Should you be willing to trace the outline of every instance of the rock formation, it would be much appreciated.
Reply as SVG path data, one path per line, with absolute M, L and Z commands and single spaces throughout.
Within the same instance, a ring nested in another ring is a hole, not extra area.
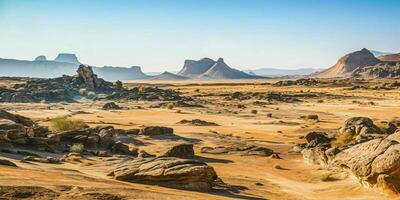
M 139 183 L 145 183 L 162 185 L 167 187 L 171 187 L 194 190 L 198 190 L 202 191 L 211 189 L 217 179 L 217 175 L 213 168 L 205 163 L 199 161 L 188 159 L 183 159 L 172 157 L 158 157 L 156 158 L 147 158 L 128 161 L 118 166 L 109 174 L 115 177 L 114 178 L 118 180 Z
M 345 77 L 346 77 L 350 76 L 351 72 L 358 68 L 362 68 L 368 66 L 372 66 L 377 64 L 381 62 L 381 61 L 376 58 L 375 57 L 369 50 L 364 48 L 364 49 L 346 55 L 338 60 L 338 62 L 333 66 L 321 72 L 318 72 L 311 75 L 311 76 L 321 78 Z
M 78 60 L 77 56 L 74 54 L 65 53 L 61 53 L 59 54 L 58 54 L 56 58 L 55 57 L 54 61 L 61 62 L 76 64 L 80 64 L 80 62 Z
M 185 60 L 183 68 L 177 73 L 178 75 L 182 76 L 191 77 L 195 77 L 200 75 L 204 73 L 212 67 L 216 62 L 213 60 L 209 58 L 204 58 L 197 61 L 193 60 Z
M 343 126 L 335 137 L 331 138 L 324 133 L 318 132 L 313 132 L 306 135 L 307 144 L 297 146 L 304 148 L 301 152 L 305 160 L 309 163 L 324 166 L 328 169 L 338 169 L 342 171 L 350 173 L 359 179 L 361 183 L 366 186 L 380 189 L 387 193 L 400 195 L 400 175 L 399 171 L 400 165 L 400 132 L 392 133 L 393 131 L 389 130 L 385 132 L 376 126 L 371 119 L 364 117 L 356 117 L 346 120 Z M 343 139 L 342 135 L 347 135 L 347 140 Z
M 199 78 L 210 79 L 246 79 L 261 78 L 256 76 L 250 75 L 246 73 L 232 68 L 227 65 L 222 58 L 219 58 L 215 64 L 212 67 L 202 74 L 198 76 Z

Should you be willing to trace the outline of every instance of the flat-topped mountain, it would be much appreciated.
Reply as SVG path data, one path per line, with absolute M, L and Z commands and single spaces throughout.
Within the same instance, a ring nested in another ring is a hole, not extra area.
M 71 63 L 76 64 L 81 64 L 78 60 L 77 56 L 75 54 L 65 53 L 60 53 L 55 59 L 54 61 L 61 62 Z
M 253 75 L 248 74 L 242 71 L 234 69 L 230 67 L 224 62 L 223 58 L 219 58 L 215 64 L 209 69 L 204 73 L 199 76 L 199 78 L 212 79 L 247 79 L 260 78 L 260 77 Z
M 183 76 L 182 76 L 168 72 L 165 72 L 161 74 L 153 77 L 153 78 L 150 79 L 152 80 L 187 80 L 191 78 Z
M 198 76 L 204 73 L 212 67 L 216 62 L 213 60 L 209 58 L 204 58 L 197 61 L 193 60 L 185 60 L 183 68 L 177 74 L 181 76 L 194 77 Z
M 80 64 L 75 54 L 66 54 L 60 53 L 55 60 L 47 60 L 45 56 L 43 55 L 37 57 L 32 61 L 27 60 L 5 59 L 0 59 L 0 76 L 28 77 L 41 78 L 53 78 L 58 77 L 64 75 L 71 75 L 75 74 L 76 69 Z M 94 72 L 98 74 L 105 79 L 110 81 L 121 80 L 141 80 L 148 79 L 152 76 L 147 75 L 142 72 L 140 67 L 134 66 L 129 68 L 123 67 L 114 67 L 106 66 L 104 67 L 93 67 Z
M 312 74 L 313 77 L 324 78 L 343 77 L 350 76 L 352 71 L 353 71 L 358 68 L 375 65 L 381 62 L 381 61 L 374 56 L 369 50 L 364 48 L 364 49 L 346 55 L 339 59 L 337 63 L 333 66 L 323 71 Z
M 400 53 L 396 53 L 398 54 L 391 54 L 379 56 L 378 59 L 382 61 L 396 62 L 400 62 Z

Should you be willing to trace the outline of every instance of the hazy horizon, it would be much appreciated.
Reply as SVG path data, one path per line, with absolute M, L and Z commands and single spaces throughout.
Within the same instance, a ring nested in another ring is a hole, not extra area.
M 58 53 L 75 53 L 81 62 L 97 66 L 141 66 L 145 72 L 176 71 L 182 67 L 185 59 L 197 60 L 207 56 L 213 59 L 223 57 L 228 65 L 243 70 L 270 67 L 290 69 L 305 68 L 326 68 L 332 66 L 338 58 L 350 52 L 364 48 L 386 52 L 400 52 L 400 26 L 396 25 L 399 18 L 400 1 L 363 1 L 359 0 L 330 2 L 326 1 L 264 1 L 259 0 L 247 1 L 208 1 L 178 1 L 100 1 L 88 0 L 84 1 L 70 0 L 52 1 L 48 0 L 36 1 L 22 0 L 18 1 L 0 0 L 0 25 L 1 29 L 0 40 L 0 58 L 9 58 L 32 60 L 37 56 L 44 55 L 49 59 L 54 59 Z

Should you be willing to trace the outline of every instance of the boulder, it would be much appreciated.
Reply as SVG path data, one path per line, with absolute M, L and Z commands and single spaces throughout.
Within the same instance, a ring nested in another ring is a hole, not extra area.
M 15 123 L 14 121 L 6 119 L 0 119 L 0 139 L 10 141 L 15 140 L 26 137 L 26 132 L 25 127 L 21 124 Z
M 0 165 L 7 166 L 16 167 L 18 166 L 14 163 L 8 160 L 2 159 L 0 159 Z
M 112 151 L 115 153 L 130 155 L 137 157 L 138 155 L 138 149 L 134 147 L 128 145 L 128 144 L 121 142 L 115 142 L 113 146 L 112 147 Z
M 7 119 L 19 124 L 30 127 L 34 125 L 35 123 L 30 119 L 20 115 L 10 113 L 4 110 L 0 109 L 0 119 Z
M 308 133 L 305 137 L 305 138 L 308 143 L 312 143 L 310 142 L 315 141 L 314 143 L 318 144 L 321 143 L 329 143 L 330 141 L 331 140 L 327 137 L 326 133 L 322 132 L 312 132 Z
M 162 157 L 174 157 L 186 159 L 193 159 L 195 155 L 193 148 L 193 144 L 178 144 L 169 149 L 169 150 L 162 155 Z
M 117 104 L 113 102 L 109 102 L 109 103 L 104 104 L 102 108 L 104 110 L 117 110 L 121 109 L 121 107 L 117 105 Z
M 101 129 L 99 133 L 99 143 L 100 147 L 104 148 L 108 148 L 114 143 L 113 136 L 114 136 L 113 129 Z
M 339 131 L 341 133 L 345 133 L 350 134 L 354 136 L 370 134 L 379 134 L 383 132 L 373 123 L 373 122 L 370 118 L 364 117 L 353 117 L 348 119 L 347 119 L 342 127 Z
M 146 127 L 141 129 L 139 133 L 141 135 L 153 136 L 158 135 L 171 135 L 173 134 L 173 130 L 172 128 L 157 126 L 149 126 L 151 127 Z
M 128 161 L 116 167 L 110 175 L 113 175 L 117 180 L 140 183 L 155 184 L 170 187 L 194 190 L 208 190 L 212 188 L 217 178 L 217 174 L 212 167 L 203 162 L 189 159 L 184 159 L 172 157 L 159 157 L 155 158 L 147 158 Z

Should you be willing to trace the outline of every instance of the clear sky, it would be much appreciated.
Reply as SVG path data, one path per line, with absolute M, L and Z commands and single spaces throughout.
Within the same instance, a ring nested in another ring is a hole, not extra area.
M 298 68 L 303 67 L 328 67 L 334 64 L 339 57 L 345 54 L 365 47 L 369 49 L 391 52 L 400 52 L 400 0 L 278 0 L 97 0 L 0 0 L 0 58 L 34 59 L 37 55 L 45 55 L 52 60 L 59 52 L 76 53 L 81 62 L 98 66 L 110 65 L 115 66 L 126 66 L 139 65 L 146 71 L 178 70 L 182 66 L 185 59 L 199 59 L 203 57 L 217 58 L 222 56 L 230 66 L 242 69 L 252 69 L 262 67 Z

